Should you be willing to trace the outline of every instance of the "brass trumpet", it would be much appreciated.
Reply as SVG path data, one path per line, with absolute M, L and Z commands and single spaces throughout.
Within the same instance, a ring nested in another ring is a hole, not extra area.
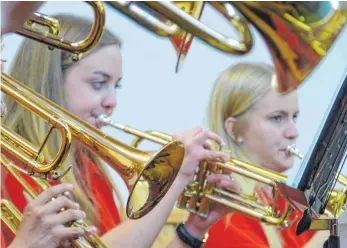
M 230 171 L 270 186 L 276 189 L 275 181 L 286 181 L 287 177 L 281 174 L 262 167 L 251 164 L 232 158 L 226 163 L 210 163 L 206 161 L 201 162 L 198 170 L 192 183 L 186 187 L 184 191 L 180 196 L 177 203 L 177 207 L 199 215 L 206 217 L 209 211 L 209 202 L 214 201 L 230 207 L 234 210 L 248 216 L 273 225 L 286 227 L 290 225 L 288 221 L 288 217 L 293 209 L 287 204 L 286 209 L 283 213 L 277 214 L 276 207 L 263 205 L 255 200 L 256 196 L 242 195 L 237 194 L 230 191 L 215 188 L 213 184 L 208 184 L 205 179 L 209 174 L 214 173 L 220 170 L 225 170 Z M 145 133 L 130 127 L 119 124 L 104 116 L 99 116 L 98 121 L 136 136 L 131 145 L 137 147 L 140 143 L 144 139 L 163 145 L 172 140 L 171 136 L 169 135 L 154 131 L 150 131 Z
M 293 210 L 290 204 L 286 204 L 284 211 L 278 211 L 275 201 L 272 205 L 267 205 L 259 203 L 256 195 L 237 194 L 233 192 L 216 188 L 213 184 L 208 184 L 205 179 L 210 174 L 225 170 L 232 172 L 272 187 L 274 191 L 275 200 L 280 193 L 276 189 L 275 181 L 287 182 L 288 178 L 284 175 L 262 167 L 231 158 L 227 163 L 210 163 L 206 161 L 201 162 L 199 169 L 196 173 L 194 180 L 184 191 L 179 198 L 177 203 L 177 207 L 199 215 L 206 217 L 209 211 L 209 200 L 225 205 L 242 214 L 268 224 L 286 228 L 291 224 L 289 218 Z M 136 136 L 131 145 L 137 148 L 142 140 L 148 140 L 163 145 L 172 140 L 171 136 L 166 134 L 154 131 L 142 132 L 133 128 L 116 123 L 104 116 L 99 116 L 98 121 L 115 128 Z M 339 174 L 338 181 L 344 185 L 344 190 L 334 190 L 331 195 L 325 214 L 327 217 L 339 216 L 345 208 L 345 204 L 347 195 L 347 178 Z M 304 157 L 294 145 L 287 146 L 287 155 L 294 155 L 301 159 Z
M 182 142 L 169 142 L 153 154 L 144 152 L 124 144 L 119 141 L 112 138 L 85 122 L 80 120 L 76 117 L 64 109 L 48 100 L 19 82 L 4 73 L 1 76 L 1 91 L 13 98 L 25 107 L 33 111 L 39 116 L 54 125 L 58 122 L 69 131 L 68 133 L 74 138 L 110 165 L 115 170 L 120 174 L 125 181 L 132 189 L 127 205 L 127 214 L 129 218 L 134 219 L 140 218 L 149 212 L 164 196 L 173 182 L 180 168 L 184 155 L 184 148 Z M 4 142 L 1 142 L 1 147 L 3 152 L 16 162 L 30 167 L 33 162 L 38 156 L 30 144 L 25 140 L 19 141 L 19 139 L 8 139 Z M 139 179 L 146 184 L 147 198 L 142 202 L 134 202 L 132 197 Z M 41 173 L 47 173 L 53 168 L 32 166 L 31 170 Z M 58 161 L 62 162 L 68 149 L 64 149 L 54 161 Z M 2 130 L 2 134 L 5 138 L 8 133 Z M 28 156 L 22 156 L 26 153 L 32 153 Z
M 5 199 L 1 199 L 1 220 L 8 226 L 11 231 L 15 234 L 19 227 L 20 223 L 22 219 L 22 215 L 15 205 L 10 201 Z M 37 197 L 38 193 L 30 186 L 28 182 L 23 179 L 14 165 L 12 164 L 2 155 L 1 158 L 1 162 L 2 168 L 6 169 L 6 171 L 15 177 L 17 181 L 21 184 L 28 194 L 33 198 Z M 80 248 L 107 248 L 106 246 L 97 235 L 88 235 L 71 241 L 75 247 Z M 43 191 L 51 186 L 45 180 L 33 177 L 33 179 L 38 186 Z M 70 225 L 76 227 L 86 228 L 87 224 L 82 220 L 77 220 Z
M 94 20 L 93 25 L 89 34 L 86 38 L 80 41 L 76 42 L 70 41 L 58 36 L 59 32 L 59 22 L 53 18 L 47 16 L 39 13 L 35 13 L 31 19 L 25 23 L 23 27 L 17 31 L 17 33 L 31 39 L 47 44 L 51 48 L 55 47 L 56 48 L 62 49 L 73 53 L 72 59 L 77 62 L 81 57 L 81 53 L 85 52 L 91 49 L 96 46 L 100 39 L 104 31 L 105 25 L 105 11 L 103 3 L 99 1 L 87 1 L 86 3 L 90 5 L 93 9 L 94 13 Z M 48 28 L 49 32 L 44 32 L 37 28 L 33 27 L 35 23 Z

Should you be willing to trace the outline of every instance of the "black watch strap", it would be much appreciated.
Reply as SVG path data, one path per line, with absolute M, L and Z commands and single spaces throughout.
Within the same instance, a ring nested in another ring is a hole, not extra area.
M 182 242 L 183 242 L 188 245 L 192 248 L 200 248 L 203 244 L 204 243 L 203 241 L 192 236 L 186 229 L 183 223 L 181 223 L 177 226 L 176 231 L 177 233 Z

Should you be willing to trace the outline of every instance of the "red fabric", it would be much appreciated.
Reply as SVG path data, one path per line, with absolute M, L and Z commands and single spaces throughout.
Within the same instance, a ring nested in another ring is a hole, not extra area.
M 249 218 L 237 213 L 232 213 L 229 217 L 229 226 L 227 223 L 227 219 L 226 217 L 210 228 L 209 237 L 204 247 L 205 248 L 268 248 L 269 246 L 267 239 L 259 221 Z M 298 211 L 294 211 L 290 217 L 294 220 L 295 216 L 299 216 L 297 218 L 290 227 L 286 229 L 278 230 L 278 234 L 280 235 L 284 248 L 301 248 L 311 239 L 315 232 L 312 231 L 306 232 L 300 236 L 296 236 L 296 226 L 301 217 L 301 213 Z M 285 200 L 280 196 L 278 200 L 279 204 L 279 210 L 283 212 L 285 205 Z
M 98 227 L 100 231 L 99 235 L 102 235 L 120 223 L 120 217 L 113 196 L 113 191 L 112 187 L 105 176 L 103 174 L 89 158 L 85 155 L 81 155 L 81 157 L 86 173 L 81 173 L 81 181 L 85 182 L 89 185 L 97 212 L 99 215 L 99 220 Z M 7 174 L 4 181 L 8 194 L 2 194 L 2 197 L 11 200 L 16 206 L 22 212 L 27 203 L 23 195 L 23 188 L 12 175 Z M 1 247 L 5 247 L 11 243 L 14 237 L 11 233 L 2 222 L 1 229 Z M 34 181 L 29 176 L 22 174 L 22 175 L 31 185 L 35 189 L 40 192 Z M 60 183 L 55 181 L 52 185 Z

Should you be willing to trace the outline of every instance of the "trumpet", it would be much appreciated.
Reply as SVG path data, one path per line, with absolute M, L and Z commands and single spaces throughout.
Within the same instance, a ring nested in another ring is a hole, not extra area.
M 268 169 L 233 158 L 226 163 L 210 163 L 207 161 L 202 161 L 192 183 L 188 185 L 177 201 L 177 207 L 207 218 L 209 211 L 210 200 L 229 207 L 235 211 L 247 216 L 272 225 L 285 228 L 291 225 L 291 221 L 289 218 L 294 209 L 290 204 L 286 204 L 284 210 L 279 211 L 275 201 L 272 205 L 259 203 L 257 195 L 253 195 L 237 194 L 228 190 L 217 189 L 213 184 L 206 183 L 206 177 L 210 174 L 220 171 L 229 171 L 272 187 L 274 190 L 274 196 L 276 200 L 280 193 L 277 189 L 275 181 L 288 182 L 288 178 L 284 175 Z M 136 136 L 130 146 L 137 147 L 144 140 L 148 140 L 163 145 L 172 140 L 170 135 L 154 131 L 149 131 L 144 133 L 136 129 L 113 122 L 110 118 L 100 115 L 97 120 L 102 123 Z M 347 194 L 347 178 L 340 174 L 337 180 L 345 186 L 343 190 L 333 190 L 325 214 L 327 217 L 338 216 L 345 209 L 345 205 Z M 301 159 L 304 157 L 294 145 L 288 145 L 287 150 L 288 156 L 293 155 Z
M 30 20 L 29 20 L 18 30 L 15 32 L 26 37 L 49 45 L 49 49 L 54 47 L 74 53 L 72 57 L 73 61 L 77 61 L 81 58 L 81 54 L 95 47 L 101 38 L 104 31 L 105 25 L 105 11 L 103 3 L 99 1 L 87 1 L 86 3 L 90 5 L 94 12 L 94 21 L 90 32 L 88 36 L 84 39 L 80 41 L 75 42 L 75 41 L 64 40 L 64 38 L 59 36 L 59 22 L 55 19 L 45 15 L 39 13 L 35 13 Z M 34 27 L 33 24 L 38 24 L 48 28 L 48 32 L 45 32 L 39 29 Z
M 157 203 L 162 199 L 170 187 L 178 173 L 184 157 L 184 148 L 182 143 L 177 141 L 167 143 L 154 153 L 144 152 L 135 148 L 128 146 L 117 140 L 112 138 L 85 122 L 80 120 L 76 117 L 64 109 L 48 100 L 15 79 L 3 73 L 1 76 L 1 91 L 13 98 L 26 108 L 27 108 L 54 125 L 58 122 L 68 130 L 69 137 L 74 138 L 106 162 L 121 175 L 124 181 L 130 186 L 132 190 L 128 199 L 126 211 L 129 218 L 136 219 L 145 215 L 154 208 Z M 37 157 L 36 151 L 28 141 L 23 139 L 20 142 L 17 134 L 1 143 L 1 147 L 4 154 L 14 161 L 29 167 L 34 171 L 45 174 L 52 168 L 47 165 L 40 167 L 34 166 L 30 167 Z M 137 188 L 137 181 L 145 182 L 146 187 L 147 197 L 144 201 L 138 202 L 133 199 L 133 195 Z M 64 151 L 58 154 L 60 156 L 53 161 L 63 161 L 69 149 L 63 149 Z M 7 133 L 2 130 L 2 134 L 5 138 Z
M 188 185 L 177 201 L 177 207 L 207 218 L 209 211 L 210 201 L 217 202 L 229 207 L 236 211 L 248 216 L 273 225 L 286 227 L 290 225 L 288 218 L 293 209 L 288 203 L 283 213 L 277 214 L 275 206 L 266 206 L 257 202 L 254 196 L 244 195 L 240 195 L 233 192 L 216 188 L 213 185 L 206 182 L 206 178 L 209 174 L 214 173 L 220 170 L 224 170 L 231 171 L 240 175 L 276 188 L 275 181 L 287 181 L 286 176 L 268 169 L 232 158 L 226 163 L 211 163 L 207 161 L 201 162 L 192 183 Z M 171 136 L 166 134 L 154 131 L 149 131 L 144 133 L 136 129 L 113 122 L 111 119 L 104 116 L 99 116 L 98 119 L 102 123 L 136 136 L 131 146 L 137 147 L 142 140 L 148 140 L 163 145 L 172 140 Z
M 5 199 L 1 199 L 1 220 L 8 226 L 11 231 L 15 234 L 19 227 L 20 223 L 22 219 L 22 215 L 15 205 L 10 201 Z M 23 179 L 14 165 L 12 164 L 2 155 L 1 158 L 1 164 L 6 171 L 15 177 L 15 178 L 23 187 L 29 195 L 33 198 L 37 197 L 38 193 L 32 188 L 28 182 Z M 78 248 L 91 248 L 89 247 L 98 248 L 107 248 L 106 246 L 97 235 L 89 235 L 73 240 L 71 240 L 74 246 Z M 51 186 L 45 180 L 33 177 L 34 180 L 38 187 L 43 191 Z M 88 226 L 83 220 L 77 220 L 69 224 L 73 227 L 80 227 L 84 229 Z

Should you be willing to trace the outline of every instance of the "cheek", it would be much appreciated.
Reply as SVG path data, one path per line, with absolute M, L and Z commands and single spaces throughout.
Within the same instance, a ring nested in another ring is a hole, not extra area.
M 67 99 L 67 107 L 70 112 L 78 116 L 79 117 L 84 117 L 97 107 L 99 102 L 99 98 L 97 94 L 91 92 L 91 90 L 86 87 L 80 87 L 78 91 L 70 88 L 69 92 L 66 93 Z
M 253 125 L 253 126 L 249 131 L 246 137 L 250 146 L 256 148 L 257 150 L 268 151 L 273 150 L 279 142 L 278 141 L 278 136 L 277 132 L 271 123 L 265 121 L 263 122 L 258 122 L 258 123 Z

